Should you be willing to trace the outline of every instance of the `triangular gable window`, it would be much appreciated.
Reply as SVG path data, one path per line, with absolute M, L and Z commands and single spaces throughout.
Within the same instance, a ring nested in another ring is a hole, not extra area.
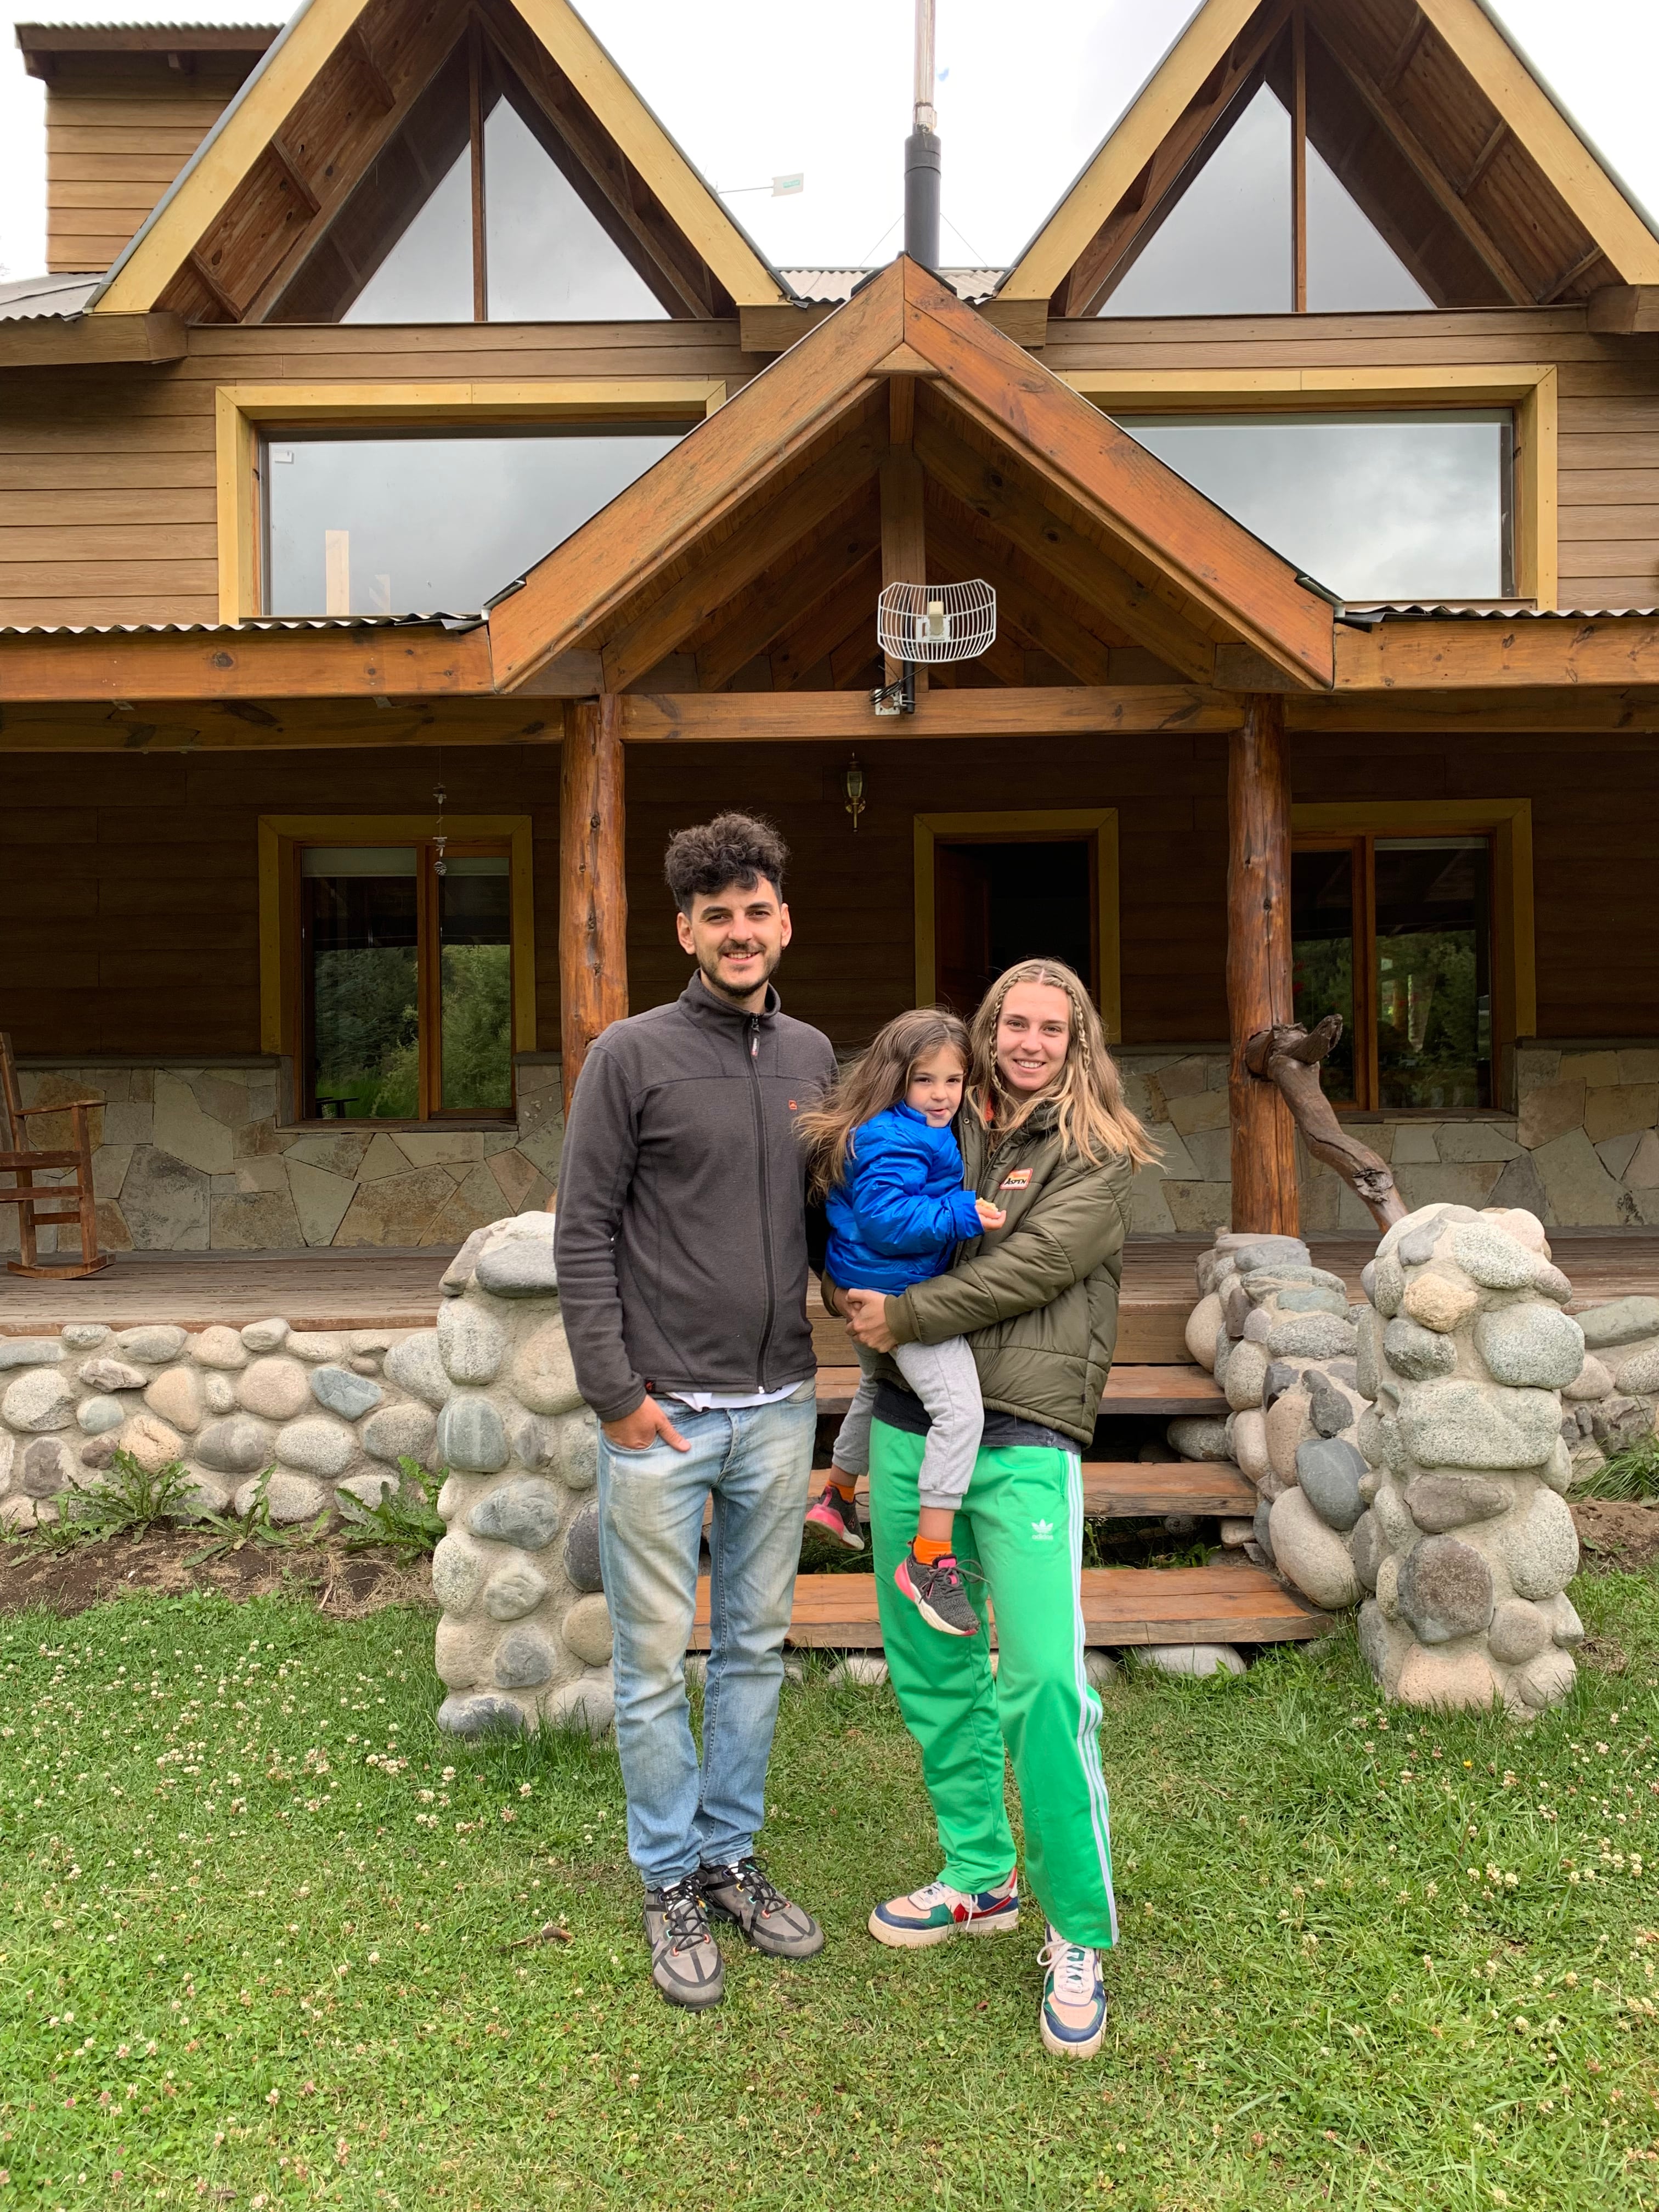
M 665 317 L 670 310 L 596 210 L 600 198 L 548 116 L 482 33 L 463 40 L 356 189 L 275 310 L 271 319 L 374 324 L 488 320 L 635 320 Z
M 1113 283 L 1096 312 L 1108 317 L 1420 309 L 1489 298 L 1491 288 L 1456 240 L 1448 241 L 1420 184 L 1390 138 L 1360 105 L 1348 81 L 1310 30 L 1298 41 L 1288 29 L 1275 43 L 1153 228 L 1148 240 Z M 1295 116 L 1305 116 L 1304 180 L 1298 191 Z

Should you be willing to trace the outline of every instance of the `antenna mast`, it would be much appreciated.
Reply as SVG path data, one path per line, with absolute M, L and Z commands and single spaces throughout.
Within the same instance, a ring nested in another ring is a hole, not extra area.
M 915 76 L 913 131 L 906 141 L 904 249 L 907 255 L 931 270 L 938 270 L 940 251 L 941 143 L 936 131 L 934 37 L 935 0 L 915 0 Z

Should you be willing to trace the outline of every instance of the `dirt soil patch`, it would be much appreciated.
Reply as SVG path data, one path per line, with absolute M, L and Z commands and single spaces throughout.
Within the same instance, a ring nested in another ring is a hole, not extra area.
M 1588 1498 L 1571 1504 L 1586 1569 L 1601 1565 L 1622 1571 L 1648 1565 L 1659 1557 L 1659 1498 L 1633 1500 Z
M 53 1550 L 38 1540 L 16 1540 L 0 1547 L 0 1614 L 40 1605 L 67 1615 L 128 1594 L 213 1591 L 237 1600 L 285 1595 L 337 1618 L 356 1618 L 392 1604 L 434 1607 L 429 1560 L 413 1562 L 390 1547 L 344 1548 L 325 1542 L 303 1547 L 244 1547 L 204 1559 L 202 1530 L 157 1529 L 138 1539 L 123 1536 Z

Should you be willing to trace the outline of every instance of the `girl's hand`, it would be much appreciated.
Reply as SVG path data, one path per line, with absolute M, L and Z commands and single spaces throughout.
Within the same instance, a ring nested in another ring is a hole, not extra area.
M 845 1289 L 841 1295 L 848 1314 L 848 1331 L 856 1342 L 878 1352 L 890 1353 L 896 1348 L 896 1341 L 887 1324 L 885 1315 L 886 1294 L 874 1290 Z
M 1007 1218 L 1006 1210 L 997 1206 L 983 1198 L 976 1198 L 975 1203 L 981 1227 L 986 1230 L 998 1230 L 1004 1225 Z

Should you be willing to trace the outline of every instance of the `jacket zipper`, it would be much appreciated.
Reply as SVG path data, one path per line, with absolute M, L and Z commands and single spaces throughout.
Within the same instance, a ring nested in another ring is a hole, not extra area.
M 757 1362 L 757 1389 L 766 1389 L 767 1359 L 775 1317 L 775 1287 L 769 1195 L 769 1182 L 762 1090 L 757 1065 L 760 1028 L 758 1018 L 751 1015 L 750 1024 L 749 1068 L 757 1158 L 765 1298 L 764 1318 Z

